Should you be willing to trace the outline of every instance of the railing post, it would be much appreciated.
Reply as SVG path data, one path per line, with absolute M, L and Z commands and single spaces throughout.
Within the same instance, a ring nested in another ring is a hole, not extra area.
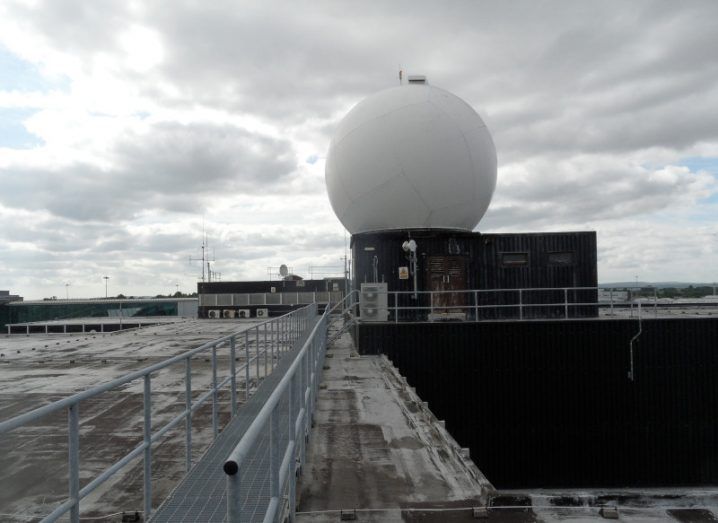
M 212 347 L 211 359 L 212 365 L 212 421 L 213 439 L 216 439 L 218 432 L 218 401 L 217 378 L 217 368 L 216 345 Z
M 239 523 L 241 520 L 241 501 L 240 488 L 241 486 L 240 481 L 241 469 L 234 474 L 227 474 L 227 519 L 229 523 Z
M 270 336 L 271 357 L 272 363 L 272 369 L 274 369 L 275 365 L 275 327 L 277 323 L 277 320 L 275 320 L 270 323 L 271 327 Z
M 234 417 L 237 415 L 237 397 L 236 374 L 236 346 L 235 337 L 233 336 L 230 340 L 230 371 L 231 377 L 230 381 L 231 387 L 231 416 Z
M 144 375 L 144 393 L 143 397 L 144 415 L 144 424 L 143 431 L 145 448 L 144 449 L 144 517 L 145 522 L 151 514 L 152 508 L 151 470 L 151 382 L 150 374 Z
M 614 314 L 614 306 L 613 293 L 613 289 L 612 287 L 609 291 L 610 301 L 610 308 L 611 316 L 615 315 Z
M 280 454 L 278 446 L 280 441 L 279 432 L 279 416 L 276 405 L 270 414 L 269 422 L 270 426 L 269 431 L 269 441 L 270 461 L 269 465 L 270 471 L 270 499 L 274 497 L 279 498 L 280 494 L 279 475 L 279 469 L 281 465 Z
M 259 353 L 260 355 L 259 348 L 259 326 L 256 326 L 254 330 L 255 331 L 256 363 L 256 375 L 257 383 L 259 383 L 260 373 L 260 360 Z
M 264 343 L 263 341 L 264 355 L 264 368 L 265 378 L 268 374 L 268 355 L 269 353 L 267 343 L 267 323 L 263 323 L 263 335 Z
M 75 503 L 70 510 L 70 523 L 79 523 L 80 504 L 79 495 L 79 402 L 68 407 L 68 465 L 69 494 L 70 500 Z
M 290 379 L 288 388 L 290 393 L 289 400 L 289 446 L 293 449 L 289 464 L 288 472 L 289 478 L 289 521 L 292 523 L 295 521 L 296 504 L 296 418 L 299 409 L 295 408 L 295 396 L 298 396 L 295 390 L 298 381 L 296 373 Z
M 249 343 L 249 330 L 246 330 L 245 333 L 245 393 L 245 404 L 249 399 L 249 395 L 250 373 L 250 366 Z
M 523 321 L 523 302 L 522 289 L 518 289 L 519 297 L 519 319 Z
M 393 294 L 394 298 L 394 315 L 395 323 L 398 323 L 399 319 L 398 312 L 398 303 L 399 293 L 395 291 Z
M 191 412 L 192 402 L 191 375 L 191 358 L 187 357 L 185 361 L 185 400 L 186 416 L 185 420 L 186 440 L 186 471 L 189 472 L 192 464 L 192 410 Z
M 564 305 L 565 319 L 569 318 L 568 317 L 568 297 L 567 292 L 568 294 L 568 289 L 566 288 L 564 288 Z

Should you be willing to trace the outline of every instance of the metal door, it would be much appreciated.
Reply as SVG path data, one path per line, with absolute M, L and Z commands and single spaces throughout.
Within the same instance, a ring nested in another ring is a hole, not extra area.
M 457 291 L 466 290 L 467 279 L 466 270 L 467 263 L 465 256 L 430 256 L 427 261 L 427 289 L 438 292 L 431 296 L 432 313 L 461 313 L 466 312 L 461 308 L 467 304 L 467 297 L 466 293 L 447 291 Z

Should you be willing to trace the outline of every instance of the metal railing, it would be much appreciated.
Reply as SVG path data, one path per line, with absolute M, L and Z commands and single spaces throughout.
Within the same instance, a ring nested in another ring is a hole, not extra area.
M 476 321 L 502 319 L 586 318 L 599 316 L 599 310 L 605 310 L 608 316 L 616 315 L 620 311 L 626 311 L 629 317 L 633 317 L 640 301 L 645 315 L 649 309 L 655 317 L 677 310 L 682 311 L 693 308 L 704 310 L 712 308 L 718 313 L 718 302 L 700 302 L 679 303 L 662 301 L 654 291 L 653 296 L 638 296 L 624 289 L 611 289 L 595 287 L 561 287 L 551 288 L 488 289 L 425 291 L 387 291 L 386 307 L 377 306 L 376 290 L 371 291 L 373 301 L 367 305 L 360 296 L 360 305 L 365 309 L 373 309 L 374 317 L 383 318 L 375 321 L 406 322 L 449 319 L 458 319 L 466 321 Z M 361 317 L 361 311 L 359 321 L 372 321 L 368 316 Z
M 227 477 L 227 518 L 230 523 L 250 520 L 251 516 L 245 508 L 249 500 L 242 493 L 241 473 L 261 440 L 269 440 L 268 501 L 263 513 L 265 522 L 274 522 L 282 513 L 284 495 L 288 497 L 288 510 L 293 522 L 296 505 L 296 489 L 297 463 L 305 463 L 306 447 L 320 374 L 326 350 L 328 327 L 331 315 L 338 311 L 345 312 L 347 303 L 355 303 L 356 295 L 354 291 L 332 307 L 327 306 L 320 320 L 311 332 L 290 366 L 225 462 L 223 467 Z
M 343 299 L 344 291 L 303 291 L 261 292 L 253 293 L 208 293 L 199 295 L 199 307 L 235 307 L 277 305 L 299 305 L 315 303 L 324 304 L 324 303 L 335 304 Z
M 218 422 L 219 414 L 218 396 L 221 389 L 229 385 L 231 402 L 231 419 L 237 415 L 238 407 L 237 374 L 244 372 L 244 402 L 251 396 L 250 382 L 251 366 L 256 365 L 256 378 L 259 383 L 262 358 L 264 362 L 264 376 L 275 367 L 282 353 L 287 351 L 312 323 L 317 313 L 317 304 L 312 304 L 282 316 L 254 325 L 247 329 L 209 342 L 179 355 L 10 419 L 0 422 L 0 435 L 38 420 L 58 411 L 67 409 L 68 431 L 68 446 L 69 494 L 67 499 L 41 521 L 52 522 L 69 513 L 70 522 L 78 523 L 80 518 L 80 502 L 116 473 L 136 458 L 142 456 L 144 473 L 144 516 L 147 520 L 152 511 L 152 445 L 160 440 L 172 429 L 185 420 L 185 467 L 188 472 L 192 466 L 192 413 L 211 400 L 213 439 L 217 437 L 219 430 Z M 143 380 L 143 442 L 81 488 L 80 483 L 80 448 L 79 444 L 80 404 L 84 401 L 137 380 Z M 185 410 L 153 433 L 151 404 L 152 374 L 169 366 L 183 362 L 185 367 Z M 193 399 L 192 391 L 192 358 L 207 351 L 211 351 L 211 387 L 198 397 Z M 229 358 L 229 375 L 218 382 L 217 354 L 219 349 L 227 349 Z M 244 354 L 244 364 L 237 368 L 237 351 Z

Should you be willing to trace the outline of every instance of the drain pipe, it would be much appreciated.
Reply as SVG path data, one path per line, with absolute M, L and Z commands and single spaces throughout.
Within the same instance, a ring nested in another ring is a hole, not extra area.
M 642 323 L 641 304 L 642 303 L 638 302 L 638 323 L 639 329 L 637 333 L 632 337 L 629 343 L 630 353 L 630 369 L 628 373 L 628 378 L 631 382 L 635 381 L 634 364 L 634 342 L 639 338 L 642 333 Z

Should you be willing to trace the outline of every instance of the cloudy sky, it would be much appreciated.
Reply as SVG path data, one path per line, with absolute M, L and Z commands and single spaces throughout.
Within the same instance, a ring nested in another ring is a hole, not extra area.
M 478 229 L 485 232 L 596 229 L 599 237 L 599 280 L 715 281 L 718 274 L 718 2 L 532 1 L 256 2 L 3 0 L 0 4 L 0 287 L 28 297 L 65 296 L 67 282 L 71 298 L 104 295 L 103 275 L 110 276 L 108 292 L 143 295 L 194 290 L 201 267 L 187 260 L 200 255 L 203 220 L 222 280 L 266 278 L 267 267 L 285 263 L 307 276 L 309 266 L 341 266 L 346 234 L 330 208 L 324 187 L 324 160 L 333 129 L 348 110 L 365 96 L 396 84 L 400 67 L 464 98 L 482 115 L 495 139 L 499 163 L 498 183 L 492 206 Z

